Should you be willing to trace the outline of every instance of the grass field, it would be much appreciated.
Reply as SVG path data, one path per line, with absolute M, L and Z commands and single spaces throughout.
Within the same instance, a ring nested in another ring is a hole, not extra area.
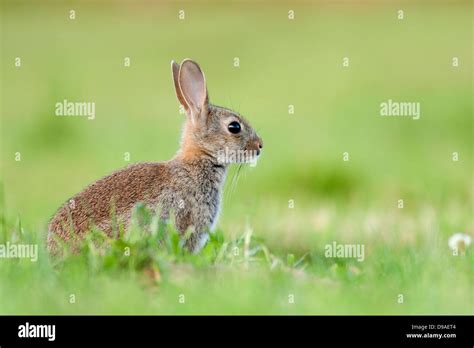
M 298 314 L 473 314 L 473 248 L 455 256 L 448 246 L 449 237 L 459 231 L 473 236 L 472 9 L 470 2 L 429 3 L 422 1 L 380 3 L 282 2 L 156 2 L 30 2 L 3 0 L 1 15 L 1 220 L 0 243 L 39 243 L 39 260 L 0 258 L 0 314 Z M 171 80 L 170 61 L 188 57 L 198 60 L 206 75 L 211 102 L 235 109 L 248 118 L 264 140 L 265 148 L 256 168 L 246 168 L 233 185 L 234 167 L 229 173 L 217 232 L 201 255 L 188 255 L 181 250 L 173 232 L 159 248 L 160 233 L 137 228 L 117 241 L 110 241 L 104 255 L 86 242 L 82 254 L 53 262 L 44 249 L 47 222 L 62 203 L 93 181 L 132 162 L 168 160 L 176 152 L 184 115 L 180 115 Z M 96 119 L 55 116 L 55 104 L 64 100 L 96 102 Z M 421 118 L 380 116 L 380 103 L 390 100 L 421 103 Z M 365 259 L 325 257 L 325 246 L 334 242 L 364 245 Z M 180 9 L 185 11 L 185 20 L 179 20 Z M 294 20 L 288 18 L 289 9 L 295 12 Z M 69 19 L 71 9 L 75 10 L 76 19 Z M 125 68 L 124 58 L 129 57 L 131 65 Z M 344 57 L 349 58 L 349 66 L 343 66 Z M 404 19 L 396 18 L 402 8 Z

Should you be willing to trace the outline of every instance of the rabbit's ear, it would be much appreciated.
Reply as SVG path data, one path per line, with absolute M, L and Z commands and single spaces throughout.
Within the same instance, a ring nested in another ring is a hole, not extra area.
M 178 79 L 180 66 L 173 60 L 172 59 L 171 64 L 173 79 L 176 95 L 180 103 L 185 109 L 187 111 L 189 110 L 189 106 L 187 105 L 186 101 L 183 96 L 182 93 L 181 89 L 179 85 Z
M 193 119 L 199 116 L 202 111 L 204 110 L 208 103 L 208 97 L 205 79 L 204 75 L 197 63 L 189 59 L 185 59 L 180 66 L 178 78 L 178 83 L 185 101 L 189 108 Z

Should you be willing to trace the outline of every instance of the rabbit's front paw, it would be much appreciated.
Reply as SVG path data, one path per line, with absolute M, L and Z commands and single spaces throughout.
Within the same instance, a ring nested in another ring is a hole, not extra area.
M 202 250 L 202 249 L 207 243 L 209 239 L 209 234 L 206 232 L 196 233 L 198 232 L 194 232 L 189 235 L 189 236 L 184 242 L 184 248 L 190 252 L 194 254 L 195 254 Z

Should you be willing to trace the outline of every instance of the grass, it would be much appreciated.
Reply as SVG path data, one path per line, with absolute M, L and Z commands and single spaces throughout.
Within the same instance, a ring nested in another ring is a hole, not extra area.
M 412 231 L 394 231 L 391 239 L 365 243 L 366 252 L 364 262 L 359 262 L 355 259 L 325 257 L 324 245 L 345 239 L 332 233 L 321 236 L 317 247 L 302 254 L 301 248 L 294 246 L 295 253 L 273 252 L 252 228 L 248 227 L 243 234 L 234 239 L 227 238 L 221 231 L 217 231 L 203 251 L 197 255 L 188 254 L 180 247 L 179 238 L 171 223 L 166 234 L 152 221 L 149 228 L 142 227 L 143 211 L 137 208 L 133 225 L 117 239 L 108 239 L 98 231 L 93 232 L 81 247 L 79 254 L 65 254 L 62 258 L 51 260 L 36 235 L 18 226 L 9 228 L 15 233 L 2 239 L 26 243 L 39 243 L 41 252 L 37 262 L 19 258 L 0 263 L 2 278 L 2 308 L 4 314 L 137 314 L 403 314 L 472 313 L 470 288 L 473 280 L 471 251 L 455 256 L 448 252 L 445 238 L 438 239 L 427 236 L 406 240 Z M 428 225 L 436 221 L 419 221 Z M 399 294 L 403 295 L 403 303 L 399 303 Z M 10 300 L 22 298 L 21 303 Z M 29 283 L 33 286 L 18 286 Z
M 446 242 L 456 231 L 473 235 L 472 142 L 472 58 L 471 5 L 465 2 L 426 4 L 422 1 L 366 4 L 299 2 L 273 4 L 241 2 L 157 3 L 139 2 L 70 2 L 36 4 L 8 0 L 2 2 L 1 99 L 0 244 L 8 242 L 39 243 L 39 261 L 0 259 L 0 314 L 380 314 L 473 314 L 473 248 L 455 257 Z M 123 153 L 130 152 L 131 162 L 167 160 L 176 152 L 182 120 L 171 82 L 169 62 L 189 57 L 197 59 L 206 73 L 211 102 L 236 109 L 250 120 L 266 143 L 263 155 L 256 168 L 245 168 L 236 185 L 232 185 L 233 167 L 224 191 L 223 207 L 216 233 L 200 255 L 188 255 L 181 248 L 171 225 L 168 235 L 139 225 L 99 250 L 88 240 L 79 254 L 52 261 L 44 248 L 47 222 L 60 204 L 96 179 L 126 165 Z M 420 120 L 379 117 L 379 104 L 387 99 L 421 102 Z M 56 101 L 96 101 L 96 120 L 54 117 Z M 334 242 L 365 245 L 365 260 L 325 257 L 325 246 Z M 297 20 L 287 21 L 288 6 L 295 10 Z M 405 20 L 396 20 L 397 9 L 405 8 Z M 73 7 L 78 18 L 71 22 L 66 16 Z M 186 9 L 186 21 L 178 21 L 177 12 Z M 131 57 L 132 67 L 123 68 L 123 57 Z M 13 67 L 14 57 L 22 57 L 22 68 Z M 456 69 L 450 64 L 454 55 L 462 62 Z M 341 67 L 344 56 L 350 57 L 350 68 Z M 240 68 L 233 67 L 233 57 L 240 57 Z M 287 114 L 289 104 L 295 105 L 295 114 Z M 452 152 L 459 152 L 459 161 L 452 161 Z M 350 161 L 341 160 L 345 151 L 350 153 Z M 403 209 L 398 208 L 398 199 L 405 201 Z

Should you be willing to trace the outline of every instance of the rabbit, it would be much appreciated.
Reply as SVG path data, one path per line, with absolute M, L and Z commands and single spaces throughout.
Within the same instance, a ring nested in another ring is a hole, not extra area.
M 210 104 L 204 74 L 198 64 L 190 59 L 184 59 L 180 65 L 171 61 L 172 74 L 176 96 L 186 113 L 186 118 L 182 132 L 180 148 L 172 159 L 164 162 L 132 164 L 94 182 L 62 205 L 52 218 L 48 226 L 47 244 L 50 254 L 57 254 L 59 250 L 58 240 L 73 245 L 82 239 L 91 228 L 98 228 L 113 237 L 113 219 L 119 219 L 125 226 L 129 225 L 133 208 L 139 201 L 155 212 L 159 212 L 160 221 L 167 221 L 172 213 L 175 218 L 175 228 L 179 233 L 184 248 L 192 253 L 197 253 L 205 246 L 216 223 L 220 210 L 222 189 L 228 167 L 232 163 L 253 161 L 260 155 L 263 147 L 262 139 L 243 117 L 230 109 Z M 223 156 L 238 153 L 245 155 L 244 160 L 238 156 Z

